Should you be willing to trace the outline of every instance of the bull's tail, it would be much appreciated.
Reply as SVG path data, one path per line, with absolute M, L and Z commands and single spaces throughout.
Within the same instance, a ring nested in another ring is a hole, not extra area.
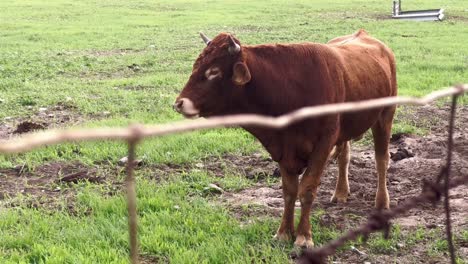
M 335 145 L 331 151 L 328 157 L 328 161 L 330 162 L 337 159 L 340 155 L 348 143 L 349 142 L 345 141 L 340 144 Z M 362 138 L 363 136 L 362 134 L 361 136 L 352 140 L 358 140 Z
M 335 145 L 329 155 L 328 159 L 329 161 L 336 160 L 338 157 L 341 151 L 339 150 L 342 150 L 338 147 L 336 146 Z

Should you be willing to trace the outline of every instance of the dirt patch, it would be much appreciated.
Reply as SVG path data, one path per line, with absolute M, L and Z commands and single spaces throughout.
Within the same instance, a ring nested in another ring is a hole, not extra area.
M 87 67 L 83 71 L 77 72 L 72 72 L 61 70 L 57 72 L 57 74 L 71 78 L 78 78 L 100 80 L 122 78 L 127 78 L 143 72 L 145 71 L 145 66 L 133 63 L 125 66 L 124 65 L 116 67 L 112 69 L 108 69 L 97 71 Z M 140 55 L 148 53 L 155 50 L 156 46 L 155 45 L 151 45 L 146 48 L 126 48 L 106 50 L 68 51 L 63 51 L 55 54 L 58 56 L 64 56 L 76 59 L 82 59 L 86 61 L 95 61 L 99 58 L 133 55 Z
M 13 128 L 8 124 L 6 122 L 2 122 L 1 124 L 0 122 L 0 139 L 4 139 L 8 138 L 10 134 L 14 131 L 14 128 Z
M 132 91 L 139 91 L 152 90 L 156 89 L 156 86 L 142 85 L 123 85 L 119 86 L 116 86 L 115 89 L 118 89 Z
M 146 50 L 145 49 L 141 49 L 125 48 L 126 49 L 122 49 L 102 50 L 95 50 L 87 51 L 86 54 L 91 56 L 98 57 L 120 56 L 123 56 L 131 54 L 141 54 L 146 52 Z
M 429 105 L 427 106 L 418 107 L 410 106 L 400 106 L 396 116 L 396 121 L 401 121 L 406 123 L 423 129 L 428 130 L 429 134 L 434 134 L 438 136 L 442 136 L 447 133 L 448 123 L 447 121 L 450 114 L 450 106 L 446 105 L 439 107 Z M 466 125 L 468 121 L 468 107 L 458 107 L 457 109 L 455 123 L 456 130 L 460 133 L 464 133 L 468 131 L 468 126 Z
M 31 132 L 31 131 L 42 130 L 46 128 L 46 125 L 44 124 L 36 123 L 28 121 L 24 121 L 24 122 L 18 124 L 16 129 L 13 132 L 13 134 L 21 134 Z
M 369 17 L 372 18 L 376 20 L 388 20 L 393 19 L 391 14 L 385 13 L 376 13 Z
M 144 67 L 141 66 L 137 64 L 133 63 L 133 64 L 122 67 L 117 68 L 107 71 L 83 71 L 79 73 L 78 72 L 78 77 L 81 78 L 100 80 L 109 79 L 127 78 L 133 76 L 143 73 L 145 71 Z M 76 74 L 69 74 L 70 77 L 76 77 Z
M 272 31 L 272 28 L 270 27 L 261 26 L 253 25 L 242 25 L 244 26 L 240 26 L 233 28 L 232 32 L 237 32 L 238 34 L 243 33 L 253 33 L 268 32 Z
M 61 178 L 56 180 L 55 183 L 78 183 L 83 181 L 87 181 L 93 183 L 99 183 L 103 181 L 103 178 L 98 176 L 92 176 L 92 174 L 87 170 L 82 170 L 75 173 L 68 174 Z
M 120 189 L 120 183 L 115 176 L 121 174 L 120 170 L 107 167 L 91 167 L 78 162 L 65 163 L 57 162 L 52 162 L 33 169 L 28 168 L 27 165 L 20 165 L 10 169 L 0 169 L 0 202 L 9 207 L 24 206 L 36 208 L 39 207 L 47 209 L 66 209 L 73 214 L 76 194 L 80 189 L 72 183 L 78 183 L 87 181 L 97 183 L 102 183 L 106 185 L 109 193 L 113 190 Z M 112 177 L 107 176 L 112 175 Z
M 34 111 L 28 116 L 4 120 L 6 121 L 0 123 L 0 139 L 8 139 L 14 134 L 21 134 L 49 128 L 55 128 L 67 126 L 74 126 L 84 121 L 84 117 L 78 113 L 77 108 L 69 103 L 63 102 L 65 103 L 58 103 L 57 105 L 48 107 L 41 107 Z
M 468 16 L 454 15 L 450 15 L 449 13 L 446 17 L 446 20 L 449 21 L 456 21 L 466 23 L 468 23 Z
M 139 263 L 146 264 L 155 264 L 170 263 L 169 259 L 167 257 L 163 257 L 147 255 L 140 255 L 139 258 Z
M 9 207 L 24 206 L 36 208 L 40 207 L 51 210 L 66 209 L 71 213 L 75 213 L 74 207 L 76 195 L 80 190 L 80 183 L 86 182 L 100 185 L 99 190 L 105 195 L 114 195 L 120 192 L 124 186 L 125 166 L 120 164 L 116 161 L 115 165 L 108 162 L 97 162 L 91 166 L 76 162 L 53 162 L 44 164 L 34 168 L 29 168 L 25 163 L 9 169 L 0 169 L 0 202 Z M 135 169 L 145 171 L 145 175 L 151 179 L 157 181 L 168 178 L 172 175 L 179 174 L 193 170 L 205 170 L 209 173 L 218 177 L 224 177 L 229 174 L 243 175 L 248 178 L 261 182 L 275 170 L 276 166 L 269 158 L 264 158 L 259 154 L 251 156 L 243 156 L 225 155 L 221 157 L 209 157 L 195 164 L 148 164 L 145 160 Z M 275 174 L 277 178 L 280 174 Z
M 73 212 L 73 208 L 76 195 L 79 191 L 80 187 L 76 184 L 87 182 L 104 185 L 104 194 L 112 195 L 121 190 L 124 174 L 124 168 L 120 166 L 113 166 L 109 164 L 102 164 L 90 166 L 76 161 L 74 162 L 53 162 L 44 164 L 34 168 L 30 168 L 25 164 L 18 165 L 13 168 L 4 169 L 0 169 L 0 202 L 9 207 L 23 206 L 34 207 L 38 207 L 55 210 L 63 208 L 64 204 Z
M 220 157 L 213 157 L 205 159 L 202 163 L 198 164 L 198 167 L 205 169 L 215 175 L 215 176 L 222 177 L 224 176 L 226 171 L 231 171 L 244 176 L 249 179 L 254 179 L 259 182 L 263 180 L 267 177 L 273 174 L 273 176 L 279 177 L 279 174 L 273 173 L 277 166 L 272 162 L 271 158 L 262 157 L 262 155 L 258 153 L 248 156 L 236 156 L 227 154 Z
M 205 158 L 194 164 L 175 164 L 171 163 L 159 164 L 149 164 L 143 160 L 142 169 L 151 171 L 150 177 L 154 180 L 160 180 L 169 177 L 170 175 L 179 174 L 193 170 L 202 170 L 206 171 L 212 175 L 218 177 L 224 177 L 229 174 L 241 175 L 249 179 L 262 183 L 266 178 L 271 176 L 279 178 L 280 176 L 275 163 L 268 157 L 263 157 L 260 153 L 256 153 L 249 156 L 243 156 L 227 154 L 217 157 L 214 156 Z

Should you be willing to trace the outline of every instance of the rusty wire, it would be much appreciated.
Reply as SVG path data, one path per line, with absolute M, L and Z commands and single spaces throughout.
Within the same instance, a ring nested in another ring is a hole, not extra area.
M 343 246 L 346 242 L 357 239 L 359 237 L 367 238 L 372 233 L 378 231 L 383 231 L 388 234 L 390 226 L 389 220 L 406 212 L 416 207 L 420 204 L 429 202 L 433 203 L 437 203 L 440 199 L 444 191 L 444 185 L 440 184 L 435 184 L 424 180 L 423 186 L 423 190 L 420 195 L 412 197 L 396 207 L 387 211 L 379 212 L 373 212 L 368 218 L 368 220 L 357 228 L 349 231 L 341 237 L 328 243 L 322 247 L 314 249 L 308 249 L 304 251 L 298 260 L 298 263 L 303 264 L 307 263 L 314 264 L 321 264 L 326 263 L 327 257 L 333 255 L 339 247 Z M 453 188 L 468 183 L 468 175 L 456 178 L 450 181 L 449 188 Z
M 375 211 L 371 213 L 366 222 L 362 224 L 356 229 L 349 231 L 339 238 L 328 243 L 320 248 L 304 250 L 297 262 L 301 264 L 309 263 L 314 264 L 321 264 L 326 263 L 328 257 L 334 254 L 338 248 L 344 246 L 346 242 L 356 239 L 361 236 L 366 240 L 371 233 L 381 230 L 388 239 L 391 225 L 390 220 L 414 208 L 423 203 L 431 202 L 434 206 L 444 196 L 444 204 L 446 215 L 446 233 L 450 255 L 451 263 L 455 264 L 455 252 L 452 239 L 449 200 L 449 189 L 464 184 L 468 184 L 468 175 L 466 175 L 450 180 L 450 171 L 453 146 L 453 138 L 454 124 L 457 100 L 459 94 L 455 94 L 452 98 L 448 132 L 447 156 L 446 163 L 439 173 L 435 182 L 423 181 L 423 186 L 421 194 L 410 199 L 387 211 Z M 439 183 L 444 178 L 444 184 Z M 460 89 L 460 95 L 463 90 Z
M 452 97 L 452 101 L 450 117 L 449 124 L 448 136 L 447 155 L 446 166 L 444 176 L 444 203 L 446 218 L 446 233 L 449 251 L 452 264 L 455 264 L 455 250 L 453 244 L 452 234 L 451 229 L 451 217 L 449 200 L 449 185 L 451 166 L 452 153 L 453 143 L 453 139 L 454 125 L 458 95 L 457 94 Z M 438 182 L 440 182 L 440 178 Z

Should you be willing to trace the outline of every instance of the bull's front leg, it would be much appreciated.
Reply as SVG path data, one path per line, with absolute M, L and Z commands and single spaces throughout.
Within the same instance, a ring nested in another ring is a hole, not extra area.
M 298 193 L 301 205 L 301 214 L 299 223 L 297 229 L 297 236 L 294 245 L 300 247 L 312 247 L 314 246 L 309 218 L 313 200 L 315 199 L 322 174 L 327 162 L 329 153 L 333 146 L 331 140 L 321 140 L 314 148 L 313 152 L 311 153 L 307 168 L 299 185 L 299 193 Z
M 298 175 L 289 173 L 287 171 L 284 167 L 280 165 L 280 169 L 282 180 L 282 185 L 284 204 L 284 210 L 281 224 L 275 236 L 276 239 L 285 241 L 289 241 L 294 235 L 294 216 L 295 202 L 297 198 L 298 186 Z

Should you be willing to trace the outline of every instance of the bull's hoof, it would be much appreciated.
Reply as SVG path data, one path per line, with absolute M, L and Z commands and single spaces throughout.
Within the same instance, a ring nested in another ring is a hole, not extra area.
M 290 241 L 292 239 L 292 235 L 286 232 L 282 233 L 276 233 L 274 237 L 272 238 L 279 241 Z
M 332 196 L 331 201 L 333 203 L 346 203 L 348 198 L 348 194 L 343 195 L 337 194 L 336 193 Z
M 375 208 L 379 210 L 388 209 L 390 208 L 390 204 L 389 201 L 377 201 L 376 199 L 375 204 Z
M 295 240 L 294 245 L 295 247 L 306 248 L 310 248 L 314 247 L 314 243 L 312 239 L 311 238 L 307 239 L 302 235 L 298 235 Z
M 375 208 L 380 210 L 383 209 L 389 209 L 390 207 L 390 201 L 388 192 L 381 192 L 376 195 L 375 204 Z

